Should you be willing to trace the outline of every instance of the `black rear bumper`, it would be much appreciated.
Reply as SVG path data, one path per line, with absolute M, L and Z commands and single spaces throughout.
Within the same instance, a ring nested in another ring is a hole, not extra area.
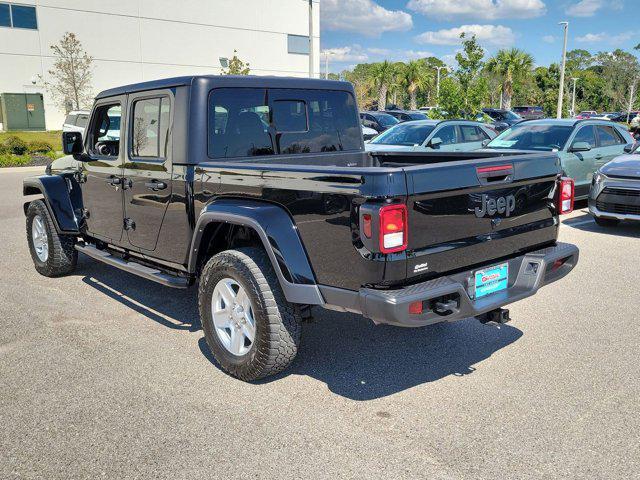
M 360 313 L 376 322 L 400 326 L 416 327 L 446 321 L 453 321 L 476 316 L 533 295 L 543 286 L 559 280 L 570 272 L 578 262 L 579 250 L 574 244 L 558 243 L 554 246 L 542 249 L 502 262 L 493 262 L 487 265 L 509 263 L 509 277 L 506 289 L 475 300 L 473 292 L 474 269 L 394 290 L 361 289 L 357 292 L 321 286 L 320 289 L 327 303 L 326 307 Z M 415 302 L 422 302 L 423 314 L 409 314 L 409 305 Z M 437 303 L 446 303 L 451 306 L 449 310 L 437 312 Z

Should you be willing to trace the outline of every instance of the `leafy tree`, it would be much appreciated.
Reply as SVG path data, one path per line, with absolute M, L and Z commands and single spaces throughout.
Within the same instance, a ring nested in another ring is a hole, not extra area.
M 483 81 L 478 82 L 479 75 L 483 67 L 484 50 L 477 42 L 474 34 L 470 38 L 466 38 L 465 32 L 460 35 L 462 41 L 462 52 L 457 53 L 455 57 L 458 65 L 455 75 L 459 82 L 466 109 L 467 115 L 473 115 L 480 110 L 482 102 L 487 93 L 487 83 Z
M 357 102 L 360 107 L 364 109 L 372 108 L 373 100 L 374 75 L 373 73 L 375 64 L 357 64 L 353 70 L 349 71 L 344 71 L 342 74 L 343 78 L 353 84 Z
M 58 43 L 50 46 L 55 59 L 52 69 L 48 71 L 49 80 L 45 82 L 45 86 L 59 106 L 67 113 L 72 110 L 76 110 L 89 107 L 93 100 L 92 85 L 92 68 L 93 58 L 83 48 L 82 44 L 74 33 L 66 32 Z
M 621 49 L 617 49 L 612 52 L 601 52 L 596 57 L 596 62 L 602 69 L 602 74 L 607 80 L 605 87 L 605 92 L 611 100 L 611 107 L 615 109 L 627 110 L 632 85 L 637 79 L 640 74 L 640 65 L 636 56 Z
M 511 110 L 511 103 L 514 91 L 513 86 L 515 80 L 520 79 L 531 72 L 533 64 L 533 57 L 529 54 L 517 48 L 499 50 L 495 56 L 490 59 L 487 64 L 487 69 L 492 72 L 498 75 L 502 78 L 502 90 L 503 108 Z
M 449 119 L 460 118 L 464 116 L 466 104 L 462 91 L 461 84 L 453 78 L 449 77 L 447 78 L 441 79 L 438 113 L 440 117 Z M 433 116 L 431 112 L 429 116 Z
M 417 102 L 417 95 L 419 91 L 425 89 L 428 84 L 429 78 L 429 74 L 424 63 L 417 60 L 412 60 L 402 67 L 400 72 L 402 85 L 405 87 L 409 97 L 409 109 L 414 110 L 418 109 Z
M 375 64 L 372 74 L 372 79 L 375 86 L 378 90 L 378 109 L 383 111 L 386 107 L 387 95 L 390 87 L 393 83 L 397 72 L 395 65 L 386 60 L 383 62 Z
M 250 64 L 243 61 L 237 56 L 237 52 L 238 51 L 234 50 L 234 56 L 229 60 L 227 69 L 223 68 L 221 73 L 224 75 L 249 75 L 250 71 Z

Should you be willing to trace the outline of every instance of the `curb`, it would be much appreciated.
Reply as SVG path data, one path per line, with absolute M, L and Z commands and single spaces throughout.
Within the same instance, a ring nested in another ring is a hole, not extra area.
M 25 172 L 23 173 L 32 172 L 40 172 L 44 173 L 46 166 L 27 166 L 25 167 L 8 167 L 0 168 L 0 174 L 4 172 L 5 173 L 12 173 Z

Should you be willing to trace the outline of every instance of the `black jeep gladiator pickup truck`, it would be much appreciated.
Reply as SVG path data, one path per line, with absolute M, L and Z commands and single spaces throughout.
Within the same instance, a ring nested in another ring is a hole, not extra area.
M 552 153 L 365 153 L 352 85 L 343 82 L 275 77 L 193 76 L 135 84 L 105 91 L 97 96 L 85 134 L 63 133 L 65 157 L 52 163 L 45 175 L 24 180 L 24 195 L 39 195 L 24 205 L 28 243 L 37 272 L 52 277 L 72 272 L 79 253 L 166 286 L 180 288 L 198 285 L 200 317 L 208 345 L 222 368 L 242 380 L 253 380 L 279 372 L 292 362 L 299 346 L 302 320 L 312 306 L 359 313 L 375 322 L 414 327 L 471 317 L 498 322 L 508 321 L 508 312 L 500 307 L 534 294 L 539 288 L 565 276 L 578 262 L 578 248 L 557 242 L 559 215 L 573 209 L 573 181 L 562 178 L 558 157 Z

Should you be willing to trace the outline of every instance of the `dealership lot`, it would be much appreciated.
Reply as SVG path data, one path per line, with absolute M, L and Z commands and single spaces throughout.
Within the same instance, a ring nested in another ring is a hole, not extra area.
M 631 478 L 640 470 L 640 386 L 637 363 L 640 340 L 638 286 L 640 282 L 640 225 L 628 224 L 607 230 L 595 225 L 583 208 L 565 219 L 560 239 L 580 246 L 582 259 L 566 279 L 511 307 L 512 322 L 500 328 L 470 320 L 413 330 L 374 325 L 358 316 L 318 310 L 315 322 L 304 326 L 302 347 L 292 368 L 284 374 L 257 384 L 245 384 L 223 374 L 213 363 L 198 325 L 195 291 L 173 291 L 83 258 L 73 276 L 49 280 L 35 273 L 26 245 L 20 179 L 33 173 L 0 171 L 0 243 L 4 248 L 0 273 L 0 478 L 85 478 L 89 477 L 224 478 L 515 478 L 565 477 L 580 478 Z

